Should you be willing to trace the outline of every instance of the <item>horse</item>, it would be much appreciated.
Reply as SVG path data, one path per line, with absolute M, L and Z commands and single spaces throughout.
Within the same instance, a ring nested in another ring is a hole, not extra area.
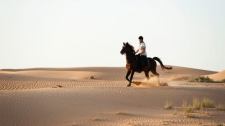
M 127 86 L 128 87 L 132 86 L 131 85 L 134 73 L 138 68 L 138 60 L 136 54 L 135 56 L 135 52 L 134 47 L 127 42 L 125 43 L 123 42 L 122 50 L 120 51 L 121 55 L 125 54 L 126 56 L 126 65 L 127 73 L 125 77 L 126 79 L 129 83 Z M 157 57 L 150 58 L 148 57 L 147 59 L 149 63 L 148 66 L 146 66 L 142 67 L 141 71 L 144 71 L 145 75 L 148 81 L 149 79 L 149 71 L 151 71 L 156 77 L 157 75 L 158 81 L 158 85 L 160 84 L 159 81 L 159 75 L 156 71 L 157 64 L 156 61 L 158 61 L 160 63 L 161 67 L 162 70 L 167 69 L 167 70 L 171 70 L 172 68 L 172 66 L 164 66 L 164 65 L 161 60 Z M 130 75 L 130 80 L 129 78 Z

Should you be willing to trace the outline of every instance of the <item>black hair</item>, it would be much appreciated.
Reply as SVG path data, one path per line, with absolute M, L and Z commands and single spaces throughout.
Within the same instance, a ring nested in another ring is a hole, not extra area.
M 143 37 L 141 36 L 140 35 L 138 39 L 142 39 L 143 41 Z

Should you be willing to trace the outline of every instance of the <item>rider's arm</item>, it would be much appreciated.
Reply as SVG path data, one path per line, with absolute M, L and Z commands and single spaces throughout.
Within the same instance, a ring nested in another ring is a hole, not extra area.
M 139 49 L 137 49 L 135 53 L 135 54 L 139 52 Z

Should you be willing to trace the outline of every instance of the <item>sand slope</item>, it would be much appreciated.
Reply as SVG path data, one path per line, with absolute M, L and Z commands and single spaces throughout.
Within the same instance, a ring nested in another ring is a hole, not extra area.
M 183 111 L 178 109 L 177 115 L 172 115 L 174 110 L 164 110 L 163 108 L 165 105 L 166 101 L 171 101 L 174 107 L 180 107 L 185 99 L 189 104 L 195 96 L 200 99 L 206 97 L 214 100 L 216 104 L 225 104 L 225 83 L 216 84 L 194 83 L 190 83 L 182 81 L 170 81 L 168 86 L 155 86 L 149 87 L 132 85 L 132 87 L 125 87 L 128 83 L 125 79 L 126 69 L 122 67 L 108 68 L 110 67 L 88 67 L 90 68 L 42 69 L 5 70 L 0 70 L 0 124 L 4 126 L 23 126 L 27 125 L 32 126 L 75 126 L 106 125 L 133 126 L 138 125 L 142 126 L 163 125 L 198 125 L 201 123 L 205 125 L 215 125 L 220 122 L 224 123 L 225 112 L 223 111 L 209 110 L 212 116 L 204 115 L 199 115 L 195 118 L 188 118 L 184 116 Z M 172 76 L 195 75 L 204 75 L 215 74 L 216 72 L 174 66 L 172 71 L 162 71 L 159 66 L 157 70 L 160 75 L 160 81 L 169 80 Z M 135 72 L 134 79 L 139 80 L 145 79 L 144 73 L 136 74 Z M 89 79 L 90 76 L 94 76 L 96 79 Z M 61 85 L 61 88 L 56 88 L 56 85 Z M 155 80 L 152 76 L 150 80 Z
M 220 80 L 225 79 L 225 70 L 222 71 L 214 74 L 206 75 L 207 76 L 212 79 L 218 81 L 222 81 Z

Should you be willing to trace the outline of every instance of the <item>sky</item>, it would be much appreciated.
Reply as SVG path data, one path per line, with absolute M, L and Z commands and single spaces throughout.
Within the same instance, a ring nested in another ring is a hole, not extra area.
M 159 57 L 165 65 L 170 65 L 216 71 L 225 70 L 225 0 L 113 0 L 20 0 L 0 0 L 0 69 L 42 68 L 69 67 L 123 67 L 126 63 L 125 56 L 119 53 L 122 48 L 123 42 L 128 42 L 137 49 L 139 44 L 138 37 L 142 35 L 146 44 L 146 49 L 148 57 Z

